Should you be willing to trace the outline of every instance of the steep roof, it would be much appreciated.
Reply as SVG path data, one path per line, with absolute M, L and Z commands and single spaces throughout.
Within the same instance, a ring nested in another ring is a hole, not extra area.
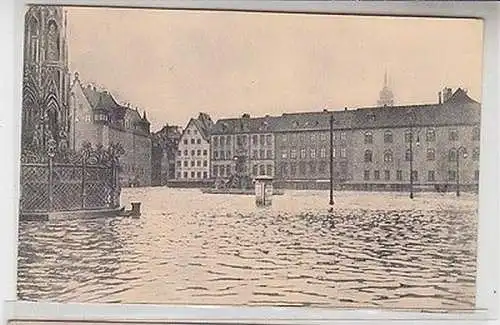
M 279 122 L 280 117 L 274 116 L 270 116 L 258 117 L 252 118 L 248 116 L 243 116 L 245 117 L 237 118 L 221 119 L 216 122 L 212 129 L 212 134 L 245 133 L 260 133 L 271 132 L 275 131 L 277 126 Z
M 352 123 L 352 128 L 373 128 L 410 127 L 411 125 L 428 126 L 436 126 L 460 124 L 464 125 L 480 123 L 480 104 L 469 97 L 464 90 L 459 88 L 455 92 L 448 100 L 441 104 L 412 105 L 400 106 L 391 106 L 360 108 L 354 111 Z
M 181 136 L 185 134 L 184 133 L 188 127 L 192 124 L 194 124 L 200 133 L 200 134 L 205 141 L 209 141 L 211 132 L 214 125 L 213 121 L 212 120 L 208 114 L 204 113 L 200 113 L 198 117 L 196 118 L 191 118 L 186 126 L 183 130 Z
M 89 86 L 83 88 L 83 92 L 89 103 L 94 110 L 101 110 L 107 112 L 110 116 L 113 121 L 123 119 L 128 109 L 128 108 L 118 104 L 115 100 L 111 94 L 106 91 L 100 91 L 93 87 Z

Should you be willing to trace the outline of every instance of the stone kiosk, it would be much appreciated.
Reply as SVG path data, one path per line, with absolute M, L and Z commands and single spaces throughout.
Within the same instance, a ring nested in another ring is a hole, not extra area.
M 255 178 L 255 188 L 256 206 L 268 206 L 272 205 L 273 187 L 273 177 L 269 176 L 262 175 Z

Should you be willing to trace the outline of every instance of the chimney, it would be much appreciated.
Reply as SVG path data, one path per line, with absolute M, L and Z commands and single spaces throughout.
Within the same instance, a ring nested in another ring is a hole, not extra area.
M 323 108 L 323 112 L 328 112 L 328 109 L 325 108 L 324 110 Z
M 443 103 L 445 102 L 449 99 L 450 99 L 453 93 L 452 94 L 452 89 L 448 87 L 447 86 L 444 90 L 443 95 Z
M 438 103 L 441 104 L 442 104 L 442 92 L 440 92 L 442 91 L 438 92 Z
M 347 111 L 348 109 L 347 105 L 345 108 L 344 106 L 344 111 Z

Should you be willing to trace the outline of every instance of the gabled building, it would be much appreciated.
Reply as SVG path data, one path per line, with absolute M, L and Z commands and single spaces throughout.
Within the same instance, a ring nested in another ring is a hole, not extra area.
M 120 159 L 121 170 L 119 175 L 122 186 L 151 186 L 151 148 L 150 125 L 145 112 L 141 115 L 138 110 L 119 104 L 107 90 L 100 90 L 93 86 L 89 85 L 84 86 L 79 78 L 76 72 L 70 91 L 69 122 L 71 127 L 69 136 L 71 148 L 79 149 L 85 141 L 95 145 L 102 145 L 106 147 L 112 143 L 120 143 L 126 152 Z
M 159 186 L 167 185 L 169 181 L 175 179 L 176 175 L 175 170 L 176 157 L 178 149 L 178 145 L 182 134 L 182 130 L 179 126 L 165 125 L 162 129 L 152 134 L 152 185 Z
M 207 181 L 210 177 L 210 131 L 213 126 L 213 122 L 209 115 L 201 112 L 197 118 L 191 118 L 181 134 L 178 145 L 175 168 L 176 180 L 184 182 L 198 182 Z

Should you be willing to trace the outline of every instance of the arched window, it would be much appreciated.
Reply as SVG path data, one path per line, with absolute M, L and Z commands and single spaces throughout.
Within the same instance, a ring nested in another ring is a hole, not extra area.
M 478 127 L 474 127 L 472 131 L 472 137 L 474 141 L 476 141 L 480 140 L 480 128 Z
M 28 32 L 29 38 L 29 45 L 30 57 L 32 61 L 37 61 L 38 59 L 38 47 L 39 42 L 38 33 L 39 33 L 38 28 L 38 21 L 33 17 L 32 17 L 29 22 L 28 28 L 29 28 Z
M 457 153 L 456 149 L 452 148 L 451 150 L 450 148 L 448 155 L 449 161 L 456 161 L 457 157 Z
M 365 150 L 364 157 L 364 161 L 367 162 L 372 162 L 373 155 L 371 150 Z
M 405 142 L 408 143 L 412 142 L 412 132 L 410 131 L 406 131 L 405 134 Z
M 405 160 L 408 161 L 412 160 L 412 153 L 410 149 L 407 149 L 405 153 Z
M 384 143 L 392 143 L 393 141 L 393 136 L 392 131 L 388 130 L 386 130 L 384 134 Z
M 428 129 L 426 135 L 426 141 L 429 142 L 434 142 L 436 137 L 435 134 L 435 130 L 433 129 Z
M 432 148 L 428 148 L 427 151 L 427 160 L 431 161 L 435 160 L 435 150 Z
M 393 154 L 391 150 L 386 150 L 384 153 L 384 162 L 392 162 L 393 160 Z
M 367 131 L 366 133 L 365 131 L 364 138 L 364 143 L 367 144 L 372 144 L 373 142 L 373 135 L 371 131 Z
M 59 32 L 58 27 L 55 21 L 54 20 L 50 20 L 48 24 L 47 42 L 46 51 L 46 58 L 49 60 L 59 60 L 60 47 Z

